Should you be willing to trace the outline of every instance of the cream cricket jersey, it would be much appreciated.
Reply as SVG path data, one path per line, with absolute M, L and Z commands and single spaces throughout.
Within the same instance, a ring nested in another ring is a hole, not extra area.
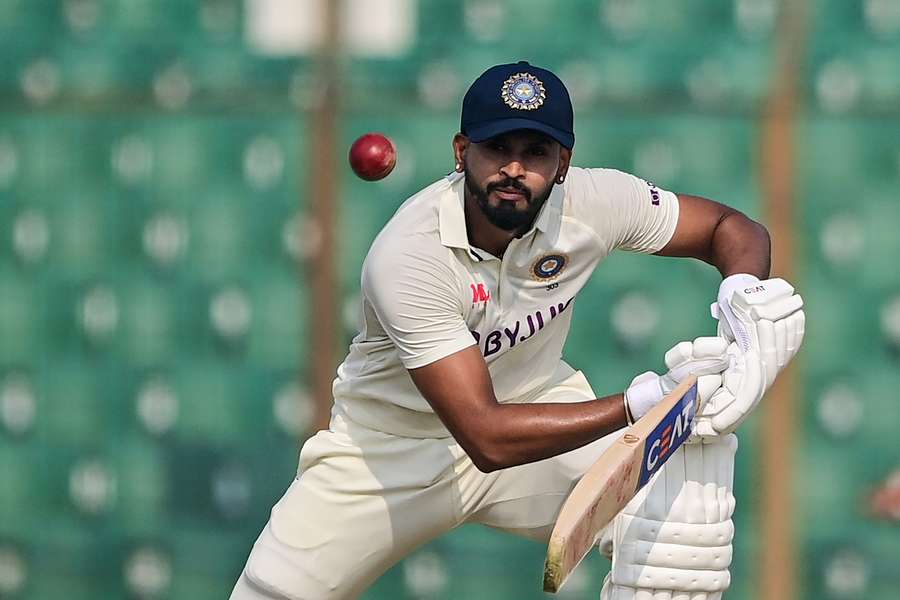
M 423 366 L 476 344 L 488 364 L 498 402 L 522 401 L 545 385 L 559 365 L 572 316 L 574 300 L 600 261 L 615 249 L 649 253 L 660 250 L 673 236 L 679 214 L 677 196 L 637 177 L 612 169 L 587 169 L 571 167 L 564 184 L 555 186 L 529 232 L 511 242 L 501 260 L 469 244 L 464 215 L 464 176 L 455 173 L 431 185 L 406 201 L 375 239 L 362 268 L 362 326 L 334 380 L 335 409 L 359 423 L 383 432 L 412 437 L 444 437 L 450 435 L 410 379 L 407 370 Z

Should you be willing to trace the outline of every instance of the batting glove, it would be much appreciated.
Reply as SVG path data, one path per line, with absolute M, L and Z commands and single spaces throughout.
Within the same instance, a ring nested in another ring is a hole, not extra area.
M 755 351 L 762 363 L 766 390 L 772 385 L 777 374 L 790 362 L 802 343 L 805 329 L 805 316 L 802 297 L 794 292 L 794 288 L 783 279 L 777 278 L 760 281 L 751 275 L 737 274 L 726 278 L 720 286 L 718 300 L 711 308 L 713 314 L 719 321 L 719 335 L 730 341 L 734 341 L 742 352 Z
M 651 370 L 635 377 L 625 392 L 625 403 L 633 418 L 637 420 L 657 404 L 683 380 L 690 374 L 698 375 L 698 391 L 702 402 L 708 400 L 721 384 L 721 373 L 731 364 L 727 354 L 728 342 L 720 337 L 699 337 L 692 342 L 688 341 L 679 342 L 665 354 L 665 361 L 669 371 L 661 376 Z

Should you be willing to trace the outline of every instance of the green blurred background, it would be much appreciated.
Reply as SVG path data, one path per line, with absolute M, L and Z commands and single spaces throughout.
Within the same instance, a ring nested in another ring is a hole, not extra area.
M 450 139 L 457 129 L 460 99 L 471 79 L 492 64 L 522 59 L 556 70 L 569 85 L 576 109 L 576 165 L 623 168 L 673 190 L 712 197 L 762 220 L 781 218 L 789 225 L 791 277 L 807 301 L 808 335 L 795 372 L 792 436 L 782 441 L 792 484 L 787 540 L 796 548 L 790 583 L 798 599 L 900 598 L 900 506 L 884 482 L 900 464 L 896 391 L 900 385 L 900 6 L 898 0 L 479 0 L 344 0 L 335 63 L 322 72 L 327 0 L 0 0 L 0 599 L 226 598 L 270 507 L 294 477 L 298 444 L 310 434 L 317 411 L 312 386 L 313 277 L 325 251 L 335 262 L 336 335 L 342 352 L 355 331 L 359 268 L 372 238 L 405 198 L 452 169 Z M 714 332 L 708 309 L 719 277 L 705 264 L 617 255 L 602 266 L 580 298 L 566 352 L 569 361 L 586 372 L 598 393 L 622 389 L 635 373 L 661 366 L 662 353 L 676 341 Z M 539 598 L 543 547 L 480 528 L 462 528 L 420 550 L 382 577 L 366 599 Z M 763 425 L 758 415 L 742 428 L 736 475 L 737 529 L 731 599 L 760 599 L 761 557 L 782 540 L 765 539 Z M 786 116 L 793 142 L 784 159 L 793 179 L 790 197 L 765 208 L 764 128 L 770 121 L 779 42 L 794 39 L 790 81 L 797 94 Z M 356 136 L 373 129 L 390 135 L 399 146 L 399 167 L 381 183 L 362 183 L 345 167 L 345 150 Z M 336 148 L 329 170 L 313 173 L 324 78 L 337 85 Z M 335 185 L 334 248 L 325 247 L 313 213 L 313 179 L 324 175 Z M 609 563 L 593 555 L 560 596 L 595 598 Z M 803 8 L 801 20 L 786 31 L 788 9 Z

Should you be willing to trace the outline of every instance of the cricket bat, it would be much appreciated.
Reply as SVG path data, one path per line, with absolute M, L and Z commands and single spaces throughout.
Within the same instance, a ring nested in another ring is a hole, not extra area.
M 623 435 L 602 454 L 576 485 L 561 509 L 550 538 L 544 569 L 543 587 L 545 592 L 555 593 L 559 590 L 569 575 L 596 544 L 603 530 L 691 434 L 693 420 L 698 410 L 697 376 L 692 375 L 682 382 L 658 404 L 625 431 Z

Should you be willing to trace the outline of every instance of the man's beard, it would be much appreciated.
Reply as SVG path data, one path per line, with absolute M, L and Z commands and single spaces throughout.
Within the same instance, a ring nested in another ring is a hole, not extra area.
M 544 203 L 548 198 L 552 190 L 552 183 L 536 197 L 530 189 L 517 180 L 509 179 L 489 184 L 484 188 L 479 187 L 468 175 L 465 180 L 466 187 L 475 199 L 478 205 L 490 223 L 501 229 L 508 231 L 523 230 L 531 225 Z M 498 188 L 513 188 L 522 192 L 526 199 L 527 209 L 523 210 L 516 209 L 514 202 L 501 202 L 496 206 L 490 206 L 488 199 L 489 194 Z

